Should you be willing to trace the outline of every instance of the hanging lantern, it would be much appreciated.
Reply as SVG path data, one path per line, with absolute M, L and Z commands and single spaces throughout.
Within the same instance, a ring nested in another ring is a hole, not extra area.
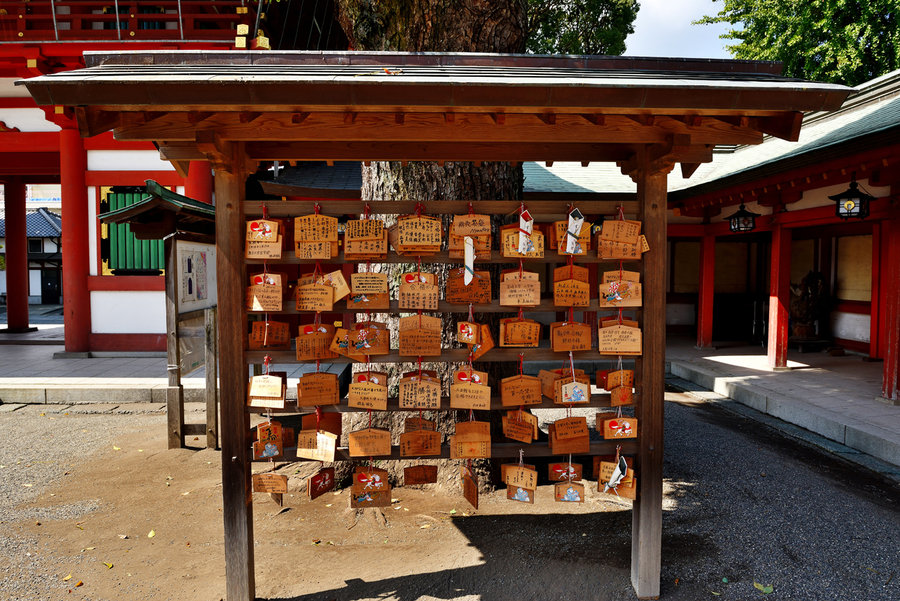
M 730 224 L 730 230 L 733 232 L 749 232 L 755 229 L 755 218 L 760 216 L 760 215 L 745 209 L 745 206 L 742 202 L 739 208 L 734 214 L 726 218 Z
M 876 198 L 859 190 L 854 173 L 848 189 L 842 193 L 828 197 L 836 203 L 836 215 L 840 218 L 845 220 L 852 217 L 863 219 L 867 217 L 869 213 L 869 203 Z

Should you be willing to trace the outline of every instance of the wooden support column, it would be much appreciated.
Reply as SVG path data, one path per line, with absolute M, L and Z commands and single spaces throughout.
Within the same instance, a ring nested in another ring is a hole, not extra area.
M 206 373 L 205 382 L 207 437 L 207 448 L 219 448 L 218 392 L 217 331 L 217 311 L 214 307 L 205 310 L 205 367 Z
M 792 233 L 790 229 L 778 224 L 773 227 L 770 252 L 770 286 L 767 354 L 769 367 L 776 371 L 787 369 L 787 354 L 789 331 L 788 325 L 789 313 L 791 250 Z
M 706 234 L 701 240 L 698 301 L 697 348 L 712 348 L 714 308 L 715 264 L 715 235 Z
M 90 348 L 91 319 L 90 306 L 90 295 L 87 284 L 89 272 L 89 214 L 85 174 L 86 170 L 86 152 L 78 130 L 74 128 L 63 128 L 59 133 L 62 226 L 61 240 L 62 248 L 62 274 L 65 350 L 69 352 L 88 352 Z
M 643 348 L 641 378 L 641 395 L 636 406 L 635 415 L 639 421 L 639 451 L 636 460 L 636 471 L 639 489 L 633 508 L 631 582 L 639 599 L 657 599 L 660 591 L 662 517 L 663 412 L 664 394 L 666 259 L 666 202 L 668 169 L 660 171 L 650 171 L 646 149 L 641 154 L 637 172 L 632 175 L 637 184 L 637 199 L 641 206 L 644 233 L 650 248 L 643 256 Z
M 166 271 L 165 285 L 166 305 L 167 354 L 167 383 L 166 394 L 167 416 L 167 449 L 183 448 L 184 444 L 184 406 L 183 387 L 181 383 L 180 355 L 178 343 L 177 327 L 179 306 L 177 290 L 178 274 L 178 263 L 176 253 L 175 235 L 171 235 L 164 240 L 165 267 Z
M 226 563 L 226 601 L 254 601 L 255 592 L 251 475 L 251 458 L 249 452 L 248 435 L 250 424 L 245 405 L 248 371 L 245 361 L 244 340 L 246 336 L 241 293 L 245 286 L 244 259 L 242 234 L 244 225 L 242 206 L 247 171 L 244 167 L 244 144 L 234 144 L 216 167 L 215 176 L 218 297 L 218 328 L 221 400 L 221 439 L 225 559 Z
M 185 196 L 208 204 L 212 204 L 213 179 L 210 164 L 206 161 L 191 161 L 189 165 L 188 176 L 185 182 Z
M 885 251 L 881 264 L 881 287 L 890 293 L 884 295 L 885 302 L 882 308 L 884 328 L 882 335 L 884 339 L 884 363 L 882 397 L 888 402 L 896 405 L 900 404 L 900 296 L 897 292 L 900 288 L 900 217 L 889 220 L 885 220 L 882 224 L 883 247 Z
M 7 328 L 2 331 L 9 333 L 22 333 L 37 330 L 29 326 L 29 310 L 28 305 L 29 283 L 26 217 L 25 203 L 26 199 L 26 185 L 20 178 L 9 178 L 4 185 L 5 199 L 6 239 L 5 237 L 7 297 Z
M 871 279 L 870 312 L 870 330 L 869 359 L 883 358 L 881 350 L 882 346 L 881 335 L 882 322 L 881 317 L 882 297 L 881 293 L 882 263 L 882 222 L 875 222 L 872 226 L 872 246 Z

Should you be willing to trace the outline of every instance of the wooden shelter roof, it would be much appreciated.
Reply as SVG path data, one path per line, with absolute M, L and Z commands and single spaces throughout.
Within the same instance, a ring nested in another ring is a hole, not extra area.
M 163 157 L 173 161 L 181 171 L 189 160 L 212 159 L 229 142 L 245 142 L 249 160 L 351 160 L 616 161 L 626 171 L 638 148 L 649 146 L 654 161 L 688 164 L 687 171 L 710 159 L 714 144 L 761 143 L 763 133 L 796 140 L 803 112 L 838 109 L 850 88 L 781 77 L 774 62 L 616 57 L 554 57 L 521 55 L 349 52 L 155 52 L 86 53 L 87 68 L 41 76 L 24 82 L 39 104 L 74 106 L 84 136 L 113 130 L 119 140 L 157 140 Z

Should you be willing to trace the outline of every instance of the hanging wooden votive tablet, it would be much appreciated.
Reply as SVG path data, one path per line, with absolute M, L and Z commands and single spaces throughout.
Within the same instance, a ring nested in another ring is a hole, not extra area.
M 350 508 L 379 507 L 389 506 L 391 502 L 391 489 L 388 478 L 388 472 L 380 468 L 357 466 L 354 470 L 351 487 Z
M 252 376 L 248 384 L 248 405 L 251 407 L 283 409 L 285 407 L 286 379 L 286 372 L 271 372 L 265 375 L 260 375 Z
M 633 404 L 633 370 L 617 370 L 607 372 L 601 381 L 600 374 L 604 372 L 598 372 L 598 386 L 604 388 L 610 392 L 611 404 L 614 407 Z
M 439 409 L 440 407 L 442 389 L 440 379 L 424 372 L 420 374 L 406 374 L 399 380 L 399 409 Z
M 556 382 L 562 378 L 567 377 L 571 377 L 573 371 L 576 377 L 585 377 L 585 371 L 581 369 L 562 368 L 554 370 L 540 370 L 538 376 L 541 386 L 541 391 L 543 395 L 551 399 L 556 399 Z
M 296 354 L 297 360 L 321 360 L 337 358 L 339 353 L 331 351 L 330 347 L 335 334 L 335 326 L 328 324 L 308 324 L 299 326 L 296 341 Z
M 387 409 L 388 391 L 387 383 L 388 379 L 386 374 L 382 372 L 365 371 L 353 375 L 353 382 L 349 385 L 348 396 L 348 407 L 385 411 Z
M 585 417 L 568 417 L 556 421 L 548 426 L 549 446 L 550 452 L 555 455 L 564 454 L 585 454 L 590 452 L 590 444 L 589 433 Z
M 464 237 L 472 238 L 474 245 L 474 251 L 479 260 L 489 260 L 491 252 L 491 229 L 490 216 L 477 214 L 455 215 L 450 227 L 448 245 L 448 257 L 456 259 L 464 259 Z
M 583 503 L 585 496 L 585 488 L 583 484 L 576 482 L 559 482 L 554 485 L 554 496 L 556 502 L 570 502 Z
M 398 309 L 425 310 L 435 311 L 438 307 L 439 291 L 436 275 L 431 273 L 416 272 L 401 274 L 398 297 Z
M 503 257 L 508 258 L 544 258 L 544 234 L 538 230 L 535 230 L 526 238 L 531 242 L 524 247 L 524 252 L 520 252 L 520 235 L 519 226 L 514 224 L 501 227 L 501 248 Z
M 395 226 L 389 229 L 389 239 L 398 254 L 408 256 L 422 256 L 435 254 L 440 251 L 442 236 L 442 225 L 440 219 L 425 215 L 407 215 L 399 217 Z
M 334 217 L 317 214 L 311 214 L 294 218 L 294 239 L 296 256 L 301 259 L 330 259 L 338 256 L 338 220 Z
M 334 489 L 335 483 L 335 479 L 334 468 L 322 468 L 315 474 L 308 478 L 306 486 L 309 499 L 313 500 Z
M 556 268 L 553 273 L 553 302 L 555 306 L 564 307 L 586 307 L 590 305 L 589 279 L 589 273 L 587 268 L 575 265 L 569 265 Z
M 488 271 L 476 270 L 470 283 L 466 285 L 464 279 L 464 268 L 454 268 L 449 271 L 445 291 L 445 299 L 447 303 L 464 305 L 471 304 L 475 305 L 484 304 L 490 304 L 492 299 L 492 290 L 490 274 Z
M 400 456 L 407 457 L 436 456 L 441 454 L 441 433 L 436 431 L 436 425 L 434 421 L 420 418 L 408 418 L 405 423 L 405 431 L 400 437 Z
M 399 331 L 399 339 L 398 352 L 400 356 L 420 357 L 435 356 L 440 356 L 442 351 L 441 346 L 441 337 L 442 333 L 441 318 L 427 315 L 413 315 L 400 318 L 398 327 Z
M 347 309 L 361 311 L 390 309 L 390 298 L 387 274 L 383 273 L 364 272 L 351 274 L 350 294 L 347 298 Z
M 297 457 L 301 458 L 325 462 L 334 462 L 338 436 L 333 433 L 323 429 L 317 430 L 313 428 L 305 428 L 296 434 Z
M 491 401 L 491 390 L 487 383 L 488 373 L 467 368 L 463 368 L 453 372 L 450 388 L 450 408 L 457 409 L 490 410 Z
M 348 220 L 345 225 L 344 236 L 344 258 L 348 261 L 381 260 L 387 258 L 388 242 L 388 233 L 382 220 L 369 219 L 361 220 Z
M 268 272 L 264 272 L 251 275 L 246 297 L 247 301 L 246 306 L 247 310 L 253 311 L 278 312 L 282 310 L 284 293 L 283 274 Z
M 500 290 L 499 297 L 501 306 L 524 307 L 532 307 L 540 304 L 541 287 L 538 273 L 516 269 L 503 271 L 500 277 Z
M 598 334 L 598 349 L 601 355 L 618 355 L 633 356 L 642 354 L 642 338 L 640 328 L 635 325 L 628 325 L 624 322 L 620 324 L 615 320 L 601 323 Z
M 590 350 L 591 346 L 591 328 L 588 324 L 566 321 L 568 322 L 555 322 L 550 325 L 551 348 L 556 352 L 583 351 Z
M 472 345 L 469 345 L 473 361 L 478 359 L 494 347 L 495 343 L 490 329 L 487 324 L 480 324 L 480 329 L 478 342 Z
M 428 484 L 432 484 L 437 482 L 438 468 L 436 465 L 415 465 L 404 468 L 404 486 Z
M 609 271 L 603 273 L 601 283 L 599 287 L 599 306 L 612 308 L 623 307 L 640 307 L 642 303 L 642 289 L 637 272 L 623 271 Z
M 583 474 L 583 467 L 581 463 L 559 462 L 557 463 L 550 463 L 548 467 L 548 479 L 553 482 L 570 481 L 578 481 L 582 480 Z
M 310 275 L 299 278 L 296 293 L 296 307 L 297 311 L 329 312 L 333 310 L 334 296 L 334 288 L 322 282 L 316 280 Z
M 637 479 L 634 470 L 630 467 L 630 459 L 624 458 L 620 458 L 619 462 L 611 461 L 600 461 L 598 473 L 598 490 L 601 492 L 633 500 L 636 498 L 637 484 Z
M 330 373 L 307 373 L 300 377 L 297 385 L 298 397 L 297 403 L 298 407 L 307 407 L 331 405 L 339 405 L 339 388 L 337 375 Z
M 256 493 L 269 493 L 275 495 L 279 495 L 287 493 L 287 486 L 288 478 L 284 475 L 272 473 L 260 473 L 252 475 L 252 491 Z
M 351 457 L 364 457 L 387 456 L 391 455 L 390 433 L 388 430 L 377 428 L 367 428 L 351 432 L 348 436 L 348 451 Z
M 455 434 L 449 437 L 450 454 L 452 459 L 473 458 L 491 458 L 491 446 L 490 423 L 479 421 L 457 422 Z
M 554 381 L 554 403 L 565 405 L 585 405 L 589 403 L 591 398 L 590 391 L 590 378 L 585 374 L 577 374 L 573 377 L 570 373 L 560 377 Z
M 648 250 L 646 238 L 640 234 L 641 225 L 640 221 L 613 219 L 608 219 L 603 222 L 598 239 L 598 256 L 602 259 L 635 260 L 640 260 L 642 253 Z
M 596 424 L 596 429 L 603 434 L 604 439 L 620 439 L 637 438 L 638 434 L 638 422 L 637 418 L 627 417 L 618 417 L 605 419 L 608 414 L 601 413 L 597 413 Z
M 478 479 L 476 473 L 468 466 L 463 465 L 460 469 L 460 484 L 464 498 L 470 503 L 474 509 L 478 510 Z
M 506 347 L 534 348 L 539 346 L 541 328 L 541 324 L 535 320 L 523 317 L 515 317 L 500 319 L 499 330 L 500 347 Z
M 521 410 L 514 410 L 501 417 L 502 423 L 502 430 L 505 437 L 510 439 L 529 444 L 537 439 L 538 423 L 537 417 L 527 411 Z
M 500 387 L 501 393 L 501 402 L 504 407 L 508 407 L 541 404 L 542 402 L 541 389 L 541 382 L 538 377 L 521 374 L 502 378 Z
M 586 255 L 591 246 L 591 229 L 589 224 L 580 228 L 577 237 L 577 245 L 573 250 L 576 252 L 567 252 L 566 246 L 567 236 L 566 231 L 569 223 L 568 220 L 555 221 L 550 231 L 551 235 L 550 243 L 550 247 L 555 250 L 561 255 Z
M 504 466 L 506 468 L 503 474 L 503 481 L 507 486 L 507 498 L 510 500 L 534 504 L 534 495 L 537 484 L 537 473 L 533 466 L 528 466 L 516 464 Z
M 245 247 L 245 259 L 281 259 L 283 238 L 280 220 L 255 219 L 246 222 Z
M 248 340 L 248 346 L 249 350 L 289 350 L 291 341 L 289 324 L 285 322 L 273 321 L 255 321 L 251 323 L 251 328 Z

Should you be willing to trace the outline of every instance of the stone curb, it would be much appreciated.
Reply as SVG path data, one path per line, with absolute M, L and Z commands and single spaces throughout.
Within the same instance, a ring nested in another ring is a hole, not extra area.
M 823 437 L 887 462 L 895 466 L 900 466 L 900 440 L 892 440 L 891 433 L 874 425 L 857 421 L 840 414 L 814 405 L 799 398 L 753 387 L 743 382 L 741 378 L 721 376 L 712 371 L 682 361 L 667 361 L 667 372 L 755 410 L 801 427 Z

